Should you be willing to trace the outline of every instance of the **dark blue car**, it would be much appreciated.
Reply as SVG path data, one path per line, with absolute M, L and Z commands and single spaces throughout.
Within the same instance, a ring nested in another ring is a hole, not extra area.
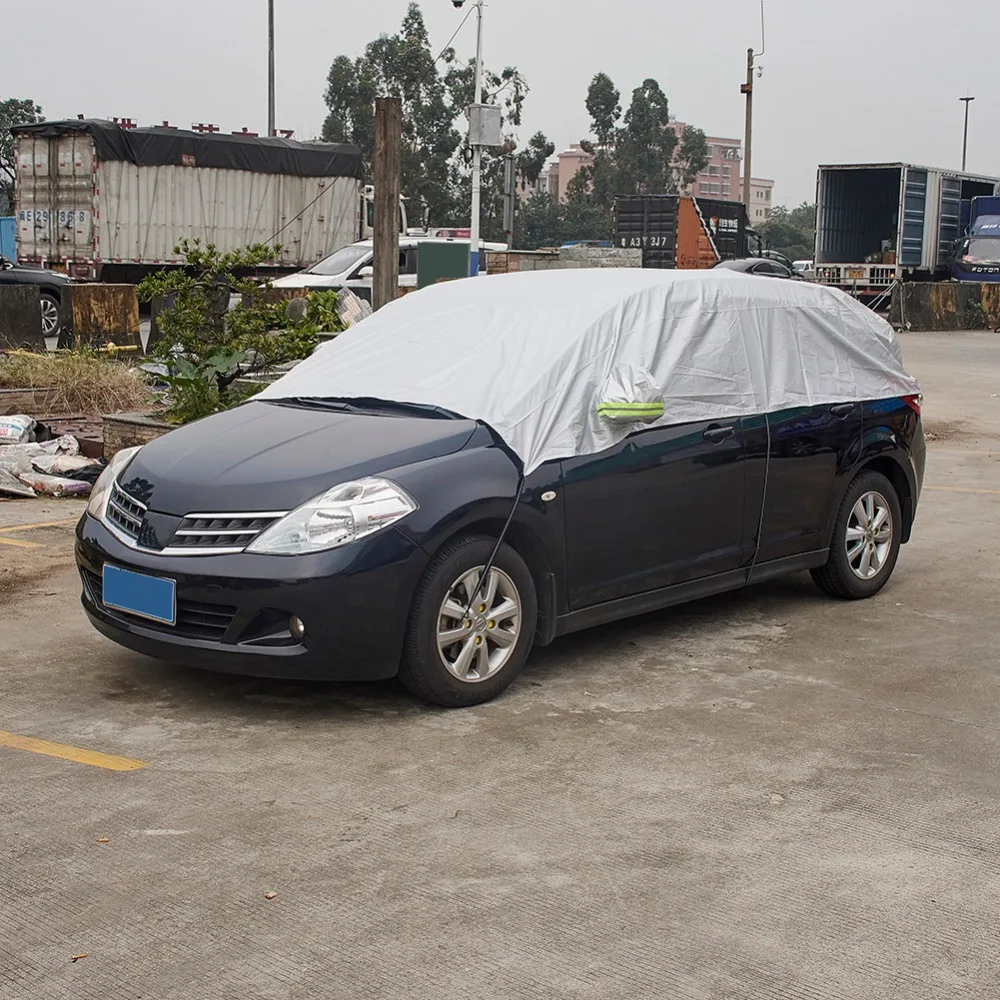
M 495 697 L 516 677 L 533 646 L 581 629 L 805 569 L 829 594 L 850 599 L 870 597 L 887 583 L 913 527 L 926 459 L 918 395 L 864 401 L 829 399 L 769 412 L 673 423 L 638 417 L 603 451 L 546 461 L 529 472 L 507 440 L 489 423 L 422 402 L 312 395 L 257 401 L 179 429 L 140 449 L 119 453 L 96 488 L 76 536 L 84 608 L 96 628 L 120 645 L 181 664 L 257 676 L 350 680 L 399 677 L 415 694 L 442 705 L 470 705 Z M 719 276 L 750 296 L 795 285 Z M 451 285 L 486 286 L 506 278 L 481 278 Z M 360 345 L 366 328 L 378 315 L 351 331 Z

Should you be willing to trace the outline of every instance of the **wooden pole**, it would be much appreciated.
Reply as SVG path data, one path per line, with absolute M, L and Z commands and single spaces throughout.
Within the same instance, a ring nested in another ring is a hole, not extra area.
M 399 233 L 401 181 L 400 153 L 402 108 L 398 98 L 380 98 L 376 100 L 375 121 L 374 168 L 374 245 L 373 308 L 377 310 L 397 298 L 399 274 Z

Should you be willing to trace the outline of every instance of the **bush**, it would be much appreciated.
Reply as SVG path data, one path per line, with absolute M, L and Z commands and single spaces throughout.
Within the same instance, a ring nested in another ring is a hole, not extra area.
M 141 301 L 165 297 L 170 304 L 156 316 L 162 339 L 152 352 L 167 365 L 172 401 L 167 417 L 171 422 L 186 423 L 242 403 L 253 391 L 236 386 L 236 381 L 306 357 L 315 349 L 322 322 L 328 319 L 330 293 L 305 309 L 289 309 L 289 302 L 268 302 L 259 283 L 242 275 L 272 260 L 280 249 L 257 244 L 223 254 L 214 245 L 184 238 L 173 252 L 185 259 L 185 270 L 164 270 L 143 280 L 138 288 Z M 230 294 L 243 294 L 243 304 L 233 310 L 228 309 Z

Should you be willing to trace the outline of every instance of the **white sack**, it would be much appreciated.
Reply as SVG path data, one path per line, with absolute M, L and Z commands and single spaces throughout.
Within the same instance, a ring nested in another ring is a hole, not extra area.
M 864 306 L 837 290 L 802 282 L 755 277 L 726 271 L 671 271 L 628 269 L 579 270 L 499 275 L 438 284 L 397 300 L 329 343 L 254 398 L 279 399 L 301 396 L 346 399 L 366 397 L 440 407 L 490 425 L 519 457 L 527 474 L 549 460 L 596 454 L 623 440 L 637 425 L 606 422 L 597 416 L 602 391 L 615 370 L 627 365 L 645 371 L 662 390 L 665 410 L 658 426 L 721 419 L 834 402 L 890 398 L 919 392 L 918 384 L 905 370 L 892 328 Z

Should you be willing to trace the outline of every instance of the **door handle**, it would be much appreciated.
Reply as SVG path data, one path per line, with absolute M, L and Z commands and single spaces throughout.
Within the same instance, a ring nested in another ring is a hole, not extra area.
M 714 444 L 720 443 L 734 436 L 735 432 L 735 427 L 731 425 L 718 427 L 711 427 L 703 433 L 703 438 L 708 441 Z
M 831 407 L 830 412 L 839 419 L 846 419 L 851 413 L 855 411 L 857 404 L 851 403 L 847 403 L 843 404 L 839 404 Z

